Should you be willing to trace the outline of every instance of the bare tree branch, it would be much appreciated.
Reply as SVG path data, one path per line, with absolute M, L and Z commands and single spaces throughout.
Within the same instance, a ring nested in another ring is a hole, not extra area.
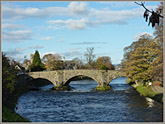
M 146 8 L 144 4 L 146 2 L 143 2 L 139 3 L 135 2 L 136 4 L 141 6 L 147 11 L 151 13 L 154 11 L 152 9 L 152 11 Z M 163 17 L 162 18 L 164 17 L 158 13 L 157 13 L 159 17 Z

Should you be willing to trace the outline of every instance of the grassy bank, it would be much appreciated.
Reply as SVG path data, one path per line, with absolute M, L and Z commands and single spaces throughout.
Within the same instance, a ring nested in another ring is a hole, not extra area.
M 151 87 L 139 86 L 138 87 L 137 85 L 136 90 L 145 97 L 148 97 L 156 101 L 163 103 L 163 93 L 157 93 L 152 90 Z
M 3 106 L 2 109 L 2 122 L 31 122 L 25 118 L 24 118 L 18 114 L 16 113 L 12 110 L 7 107 Z
M 137 92 L 138 92 L 145 97 L 149 97 L 150 98 L 161 103 L 163 103 L 163 93 L 158 93 L 153 91 L 151 86 L 143 86 L 143 83 L 139 83 L 135 84 L 135 82 L 131 82 L 133 81 L 129 78 L 127 78 L 126 82 L 131 86 L 135 88 Z

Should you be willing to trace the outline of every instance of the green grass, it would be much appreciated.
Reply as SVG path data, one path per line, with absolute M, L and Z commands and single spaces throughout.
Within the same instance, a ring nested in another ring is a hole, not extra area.
M 153 99 L 159 102 L 163 102 L 163 94 L 161 93 L 156 93 L 150 88 L 142 86 L 137 86 L 136 89 L 139 93 L 146 97 L 152 98 Z
M 22 117 L 21 116 L 10 109 L 4 106 L 2 108 L 2 122 L 30 122 L 30 121 Z
M 96 90 L 105 91 L 106 90 L 110 90 L 112 88 L 109 86 L 98 86 L 94 89 Z

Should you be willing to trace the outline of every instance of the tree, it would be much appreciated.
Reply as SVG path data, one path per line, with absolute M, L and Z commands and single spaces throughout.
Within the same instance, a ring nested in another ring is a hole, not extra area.
M 157 54 L 157 49 L 155 49 L 156 43 L 150 37 L 146 38 L 148 37 L 142 35 L 140 39 L 138 41 L 134 42 L 128 47 L 127 47 L 124 49 L 125 51 L 123 63 L 124 67 L 124 71 L 126 72 L 127 77 L 131 79 L 133 81 L 137 83 L 141 82 L 145 84 L 148 82 L 152 81 L 152 78 L 150 66 L 155 58 L 156 58 Z
M 78 69 L 82 69 L 83 68 L 83 64 L 82 60 L 79 59 L 79 58 L 75 58 L 71 60 L 76 64 L 76 65 Z
M 11 96 L 12 98 L 12 94 L 15 90 L 16 80 L 17 72 L 14 65 L 11 63 L 10 64 L 10 60 L 5 56 L 6 55 L 2 53 L 2 97 L 3 105 L 6 104 L 6 100 L 7 102 L 10 98 Z
M 48 70 L 52 70 L 53 68 L 53 63 L 55 60 L 55 56 L 52 54 L 47 54 L 43 56 L 42 60 L 45 65 L 47 71 Z
M 63 63 L 62 58 L 60 54 L 54 54 L 55 58 L 55 60 L 53 66 L 53 70 L 58 70 L 63 69 Z
M 36 50 L 34 55 L 33 58 L 32 64 L 30 65 L 29 70 L 34 71 L 43 71 L 45 69 L 44 65 L 41 61 L 40 56 L 38 51 Z
M 156 26 L 155 25 L 155 30 L 154 34 L 155 36 L 154 40 L 156 44 L 156 46 L 155 46 L 157 50 L 157 55 L 153 62 L 151 66 L 152 76 L 154 81 L 157 81 L 162 82 L 163 85 L 163 20 L 161 17 L 160 22 L 160 24 Z M 161 1 L 161 3 L 158 7 L 156 11 L 163 10 L 163 4 Z M 161 14 L 163 13 L 162 11 Z
M 47 54 L 43 56 L 42 60 L 44 63 L 47 70 L 58 70 L 63 68 L 61 68 L 63 64 L 63 63 L 61 59 L 61 56 L 58 54 Z
M 96 61 L 96 67 L 101 70 L 114 70 L 114 66 L 112 65 L 110 57 L 106 56 L 102 56 L 104 57 L 98 57 Z
M 127 76 L 129 79 L 129 81 L 138 83 L 140 82 L 144 85 L 148 82 L 158 82 L 156 81 L 163 83 L 163 17 L 159 16 L 159 22 L 156 26 L 154 23 L 156 22 L 152 22 L 152 28 L 153 27 L 155 27 L 155 31 L 154 33 L 155 37 L 154 38 L 142 35 L 139 39 L 138 41 L 134 42 L 129 46 L 125 48 L 124 49 L 124 57 L 122 61 L 122 67 L 123 71 L 125 71 Z M 156 10 L 158 12 L 159 10 L 159 14 L 162 15 L 163 5 L 162 1 L 161 3 Z M 138 4 L 142 6 L 146 9 L 143 3 L 142 4 Z M 146 17 L 145 17 L 146 19 L 148 18 Z
M 93 48 L 89 48 L 85 49 L 88 51 L 86 51 L 84 56 L 85 56 L 87 63 L 89 68 L 93 68 L 94 66 L 94 59 L 95 57 L 94 52 L 94 48 L 92 47 Z

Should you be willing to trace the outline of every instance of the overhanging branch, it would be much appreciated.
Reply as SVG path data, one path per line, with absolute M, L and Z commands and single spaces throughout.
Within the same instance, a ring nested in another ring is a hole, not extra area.
M 146 2 L 143 2 L 139 3 L 135 2 L 136 4 L 141 6 L 147 11 L 151 13 L 154 11 L 152 9 L 152 11 L 146 8 L 144 4 Z M 160 13 L 157 13 L 159 17 L 162 17 L 163 18 L 162 14 L 161 16 Z

